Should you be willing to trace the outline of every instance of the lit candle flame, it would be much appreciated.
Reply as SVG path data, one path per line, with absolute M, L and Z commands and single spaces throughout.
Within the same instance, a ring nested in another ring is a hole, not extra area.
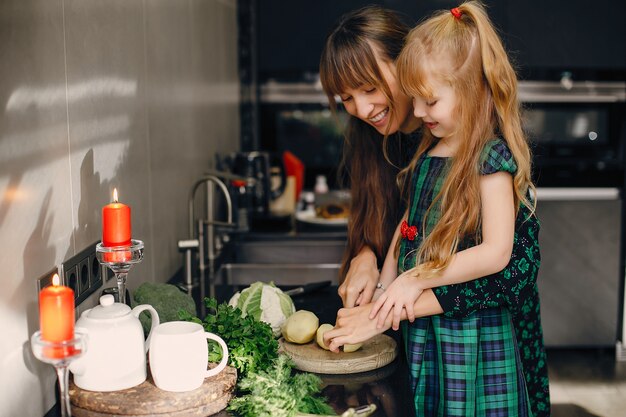
M 113 195 L 114 204 L 115 203 L 119 202 L 118 201 L 118 193 L 116 188 L 114 188 Z
M 58 286 L 60 283 L 60 279 L 59 275 L 55 273 L 52 279 L 52 285 L 54 286 Z

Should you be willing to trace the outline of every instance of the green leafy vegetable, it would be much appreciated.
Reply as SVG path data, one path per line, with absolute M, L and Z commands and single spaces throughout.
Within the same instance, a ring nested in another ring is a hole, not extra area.
M 251 372 L 264 370 L 271 366 L 278 355 L 278 344 L 273 335 L 271 327 L 266 323 L 256 320 L 251 316 L 242 317 L 242 311 L 225 303 L 218 305 L 216 300 L 212 298 L 205 298 L 205 302 L 208 312 L 203 321 L 185 312 L 180 312 L 179 316 L 181 320 L 191 321 L 202 324 L 206 331 L 219 335 L 225 342 L 229 349 L 229 364 L 237 369 L 240 378 Z M 209 340 L 209 361 L 218 363 L 222 357 L 221 349 L 217 343 Z
M 255 282 L 241 292 L 238 292 L 230 299 L 229 304 L 240 309 L 244 315 L 251 315 L 257 320 L 263 321 L 269 324 L 272 328 L 275 337 L 279 337 L 281 332 L 280 328 L 287 318 L 295 312 L 295 306 L 290 296 L 286 294 L 272 283 Z
M 257 320 L 251 314 L 243 318 L 241 310 L 224 303 L 218 305 L 216 299 L 204 298 L 209 314 L 202 320 L 182 310 L 179 314 L 180 319 L 202 324 L 205 330 L 216 334 L 223 338 L 229 349 L 229 364 L 237 369 L 239 381 L 237 387 L 239 397 L 230 400 L 229 409 L 235 411 L 242 417 L 292 417 L 298 412 L 302 413 L 335 415 L 334 411 L 319 394 L 322 381 L 316 376 L 308 373 L 291 374 L 293 365 L 286 355 L 278 355 L 278 343 L 272 333 L 272 329 L 267 323 Z M 209 340 L 209 361 L 220 362 L 222 355 L 221 348 L 215 343 Z
M 308 373 L 297 373 L 292 376 L 292 369 L 293 365 L 286 355 L 280 354 L 269 369 L 251 372 L 239 381 L 238 390 L 243 394 L 231 400 L 227 409 L 237 412 L 242 417 L 270 416 L 275 417 L 293 417 L 297 412 L 302 413 L 335 415 L 334 411 L 320 395 L 321 380 L 315 375 Z

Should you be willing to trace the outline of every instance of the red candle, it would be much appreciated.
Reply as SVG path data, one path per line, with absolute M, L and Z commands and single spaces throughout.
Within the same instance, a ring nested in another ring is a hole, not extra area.
M 52 285 L 44 288 L 39 294 L 39 309 L 41 338 L 46 341 L 58 343 L 74 339 L 74 323 L 75 319 L 74 300 L 74 291 L 70 288 L 65 286 L 59 285 L 59 276 L 55 273 Z
M 113 198 L 113 202 L 103 207 L 102 212 L 102 242 L 104 247 L 121 246 L 131 246 L 131 211 L 129 206 L 118 202 L 117 189 L 114 189 Z

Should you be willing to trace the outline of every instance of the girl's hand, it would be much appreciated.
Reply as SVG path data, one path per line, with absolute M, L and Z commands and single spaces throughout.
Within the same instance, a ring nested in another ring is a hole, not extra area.
M 366 305 L 349 308 L 343 308 L 338 311 L 335 327 L 324 334 L 324 341 L 329 347 L 331 351 L 338 352 L 340 347 L 347 343 L 350 344 L 360 343 L 368 340 L 374 336 L 383 332 L 390 327 L 391 320 L 388 320 L 387 328 L 377 328 L 377 321 L 369 319 L 368 314 L 372 304 L 366 304 Z
M 373 306 L 369 315 L 370 320 L 377 318 L 377 328 L 380 329 L 384 327 L 388 315 L 392 311 L 392 329 L 398 330 L 400 323 L 403 309 L 406 309 L 407 319 L 412 323 L 415 319 L 414 305 L 417 300 L 424 290 L 419 281 L 412 270 L 408 270 L 396 278 L 376 301 Z
M 376 258 L 373 252 L 368 248 L 364 248 L 358 255 L 354 257 L 350 263 L 350 267 L 343 282 L 339 287 L 338 292 L 342 300 L 344 307 L 350 308 L 355 306 L 369 303 L 372 299 L 379 277 Z

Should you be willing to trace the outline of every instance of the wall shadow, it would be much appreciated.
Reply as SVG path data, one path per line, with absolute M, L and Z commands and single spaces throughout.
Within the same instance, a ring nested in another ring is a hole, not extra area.
M 47 383 L 54 375 L 54 370 L 48 365 L 35 358 L 30 347 L 30 336 L 39 329 L 37 282 L 30 279 L 24 278 L 8 300 L 8 306 L 14 310 L 19 311 L 25 308 L 27 327 L 25 336 L 26 340 L 22 345 L 22 356 L 26 367 L 33 375 L 37 375 L 41 392 L 46 392 L 48 388 Z M 41 206 L 41 210 L 34 229 L 26 243 L 23 255 L 24 277 L 36 277 L 39 273 L 39 269 L 32 265 L 55 265 L 55 247 L 50 244 L 51 238 L 51 226 L 55 215 L 50 212 L 50 203 L 53 192 L 52 188 L 48 188 Z M 31 261 L 38 258 L 37 263 Z

